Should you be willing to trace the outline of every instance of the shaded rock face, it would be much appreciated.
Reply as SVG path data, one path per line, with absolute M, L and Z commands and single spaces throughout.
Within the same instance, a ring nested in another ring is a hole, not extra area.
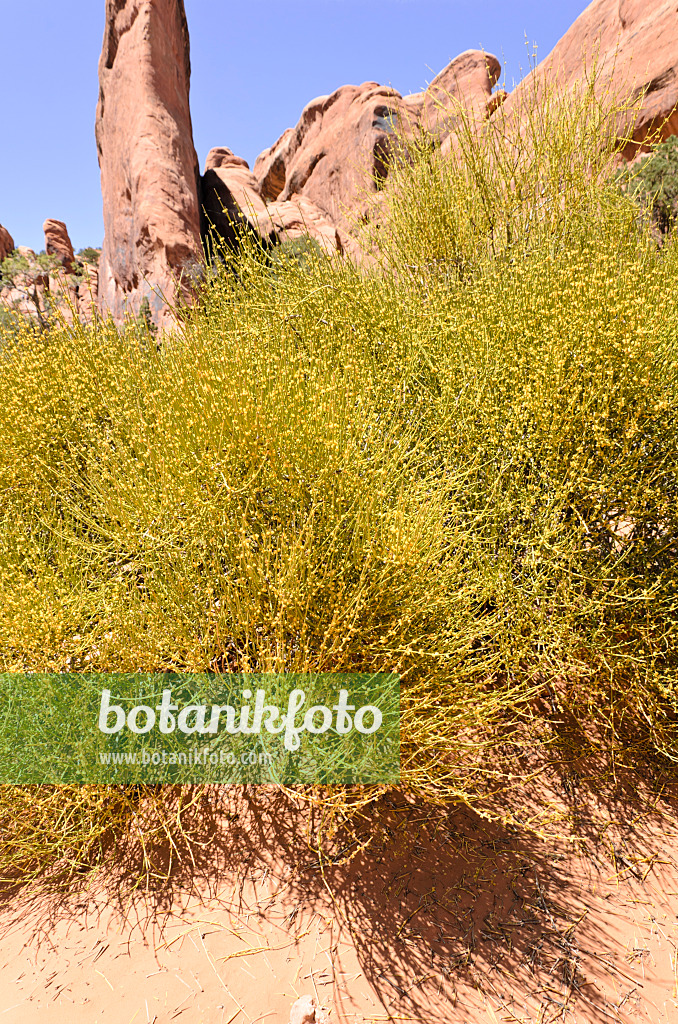
M 245 160 L 234 155 L 230 149 L 219 147 L 211 150 L 206 160 L 205 173 L 201 180 L 202 225 L 206 248 L 210 249 L 209 234 L 214 229 L 219 240 L 231 247 L 237 247 L 240 231 L 250 232 L 268 248 L 282 241 L 307 235 L 314 239 L 328 255 L 338 252 L 344 252 L 351 242 L 323 213 L 310 199 L 300 195 L 291 200 L 266 203 L 258 182 Z
M 68 273 L 73 272 L 75 259 L 73 248 L 65 223 L 54 219 L 47 219 L 42 226 L 45 236 L 45 250 L 48 255 L 52 255 L 56 257 Z
M 507 100 L 508 109 L 515 107 L 535 76 L 541 81 L 553 76 L 567 88 L 583 79 L 584 69 L 596 62 L 600 91 L 609 89 L 618 100 L 639 99 L 640 105 L 631 124 L 633 139 L 625 146 L 624 155 L 629 160 L 637 154 L 648 134 L 661 126 L 662 139 L 678 132 L 678 16 L 676 3 L 663 0 L 595 0 L 587 8 L 525 82 L 517 87 Z
M 96 135 L 102 184 L 105 236 L 99 270 L 99 307 L 104 314 L 110 311 L 118 322 L 128 313 L 136 314 L 143 299 L 147 295 L 155 323 L 163 327 L 172 320 L 162 295 L 169 301 L 190 297 L 190 277 L 202 255 L 198 196 L 199 168 L 193 143 L 189 101 L 190 62 L 188 32 L 183 0 L 106 0 L 106 24 L 99 70 L 100 91 L 96 119 Z
M 265 239 L 274 232 L 258 183 L 245 160 L 235 155 L 227 147 L 213 148 L 207 156 L 204 175 L 201 180 L 201 226 L 205 247 L 209 250 L 209 231 L 214 230 L 218 238 L 231 247 L 236 247 L 239 233 L 243 231 L 253 233 Z
M 331 222 L 340 227 L 348 228 L 354 216 L 364 210 L 370 193 L 376 192 L 387 171 L 387 161 L 393 145 L 393 132 L 397 122 L 408 123 L 416 118 L 416 113 L 395 90 L 368 81 L 360 86 L 343 86 L 330 95 L 315 99 L 306 106 L 296 127 L 286 131 L 274 145 L 259 156 L 252 171 L 265 199 L 285 201 L 299 195 L 311 200 Z
M 13 238 L 6 229 L 0 224 L 0 260 L 5 258 L 9 253 L 13 251 L 15 247 Z

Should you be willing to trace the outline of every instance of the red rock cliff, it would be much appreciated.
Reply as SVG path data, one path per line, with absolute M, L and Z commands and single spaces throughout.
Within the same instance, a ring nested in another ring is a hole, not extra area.
M 116 320 L 122 320 L 126 312 L 136 313 L 144 296 L 148 297 L 155 322 L 164 327 L 171 319 L 165 303 L 190 294 L 188 279 L 201 255 L 198 191 L 198 162 L 193 143 L 189 101 L 190 62 L 188 30 L 183 0 L 106 0 L 106 24 L 99 70 L 100 91 L 96 117 L 96 136 L 101 173 L 105 235 L 99 271 L 99 306 L 103 313 L 111 312 Z

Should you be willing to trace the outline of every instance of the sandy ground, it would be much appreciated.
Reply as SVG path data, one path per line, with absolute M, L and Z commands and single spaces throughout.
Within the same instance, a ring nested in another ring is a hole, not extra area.
M 308 993 L 330 1011 L 331 1022 L 397 1021 L 498 1022 L 678 1022 L 678 813 L 665 799 L 654 807 L 598 808 L 593 816 L 579 815 L 571 838 L 549 843 L 489 824 L 465 809 L 432 820 L 396 794 L 380 812 L 378 840 L 371 849 L 321 871 L 290 808 L 275 802 L 255 808 L 245 801 L 222 821 L 221 842 L 206 843 L 198 859 L 178 872 L 178 880 L 124 896 L 113 873 L 85 883 L 65 897 L 45 892 L 7 898 L 0 921 L 0 1024 L 170 1024 L 287 1023 L 293 1000 Z

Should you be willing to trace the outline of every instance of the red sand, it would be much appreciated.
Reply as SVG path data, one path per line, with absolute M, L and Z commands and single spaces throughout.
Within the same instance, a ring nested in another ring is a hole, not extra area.
M 629 812 L 626 826 L 603 813 L 579 820 L 578 839 L 546 842 L 490 825 L 465 809 L 424 824 L 417 808 L 396 795 L 381 817 L 381 840 L 347 864 L 328 865 L 324 880 L 315 857 L 292 826 L 280 828 L 280 806 L 242 810 L 191 869 L 193 889 L 189 896 L 180 881 L 124 899 L 100 877 L 90 894 L 73 889 L 66 900 L 44 892 L 5 904 L 0 941 L 0 1024 L 169 1024 L 287 1023 L 293 1000 L 308 992 L 330 1011 L 332 1022 L 395 1021 L 499 1022 L 595 1024 L 606 1021 L 678 1022 L 678 815 L 666 804 L 652 813 Z

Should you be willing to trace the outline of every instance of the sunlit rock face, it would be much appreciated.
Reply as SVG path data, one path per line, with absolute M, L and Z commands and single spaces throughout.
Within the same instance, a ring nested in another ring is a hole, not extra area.
M 631 137 L 623 153 L 629 159 L 636 155 L 649 133 L 660 128 L 663 139 L 678 132 L 678 12 L 676 3 L 665 0 L 594 0 L 571 26 L 552 51 L 508 98 L 505 105 L 508 112 L 519 104 L 522 96 L 531 95 L 536 82 L 553 80 L 566 89 L 583 80 L 585 72 L 596 68 L 597 87 L 601 95 L 607 92 L 614 102 L 636 101 L 635 107 L 620 124 L 620 128 L 630 127 Z
M 14 250 L 14 241 L 8 230 L 0 224 L 0 260 L 4 259 L 8 254 Z
M 105 235 L 99 270 L 98 301 L 101 312 L 121 321 L 127 313 L 136 314 L 144 297 L 148 298 L 154 320 L 160 327 L 172 322 L 168 306 L 181 297 L 190 298 L 190 282 L 201 257 L 198 162 L 193 142 L 189 100 L 190 67 L 188 30 L 183 0 L 106 0 L 106 23 L 99 69 L 100 90 L 96 116 L 96 137 L 101 174 Z
M 47 219 L 42 226 L 45 237 L 45 252 L 57 258 L 64 269 L 69 273 L 74 270 L 75 256 L 66 224 L 61 221 L 53 219 Z
M 343 232 L 353 232 L 358 223 L 375 213 L 375 195 L 385 186 L 395 145 L 396 133 L 408 134 L 421 126 L 436 133 L 441 142 L 448 134 L 459 104 L 484 116 L 501 67 L 496 57 L 470 49 L 458 56 L 438 75 L 424 92 L 404 97 L 394 89 L 370 81 L 358 86 L 346 85 L 327 96 L 318 97 L 306 105 L 296 126 L 285 131 L 281 137 L 258 157 L 252 172 L 265 200 L 285 202 L 300 197 L 310 200 L 328 221 Z
M 329 221 L 339 227 L 346 228 L 369 205 L 369 196 L 379 188 L 388 171 L 388 161 L 396 127 L 416 117 L 398 92 L 373 81 L 358 86 L 344 85 L 330 95 L 313 99 L 304 109 L 296 127 L 288 130 L 269 148 L 258 157 L 252 170 L 265 199 L 286 201 L 295 196 L 302 196 L 312 201 Z

